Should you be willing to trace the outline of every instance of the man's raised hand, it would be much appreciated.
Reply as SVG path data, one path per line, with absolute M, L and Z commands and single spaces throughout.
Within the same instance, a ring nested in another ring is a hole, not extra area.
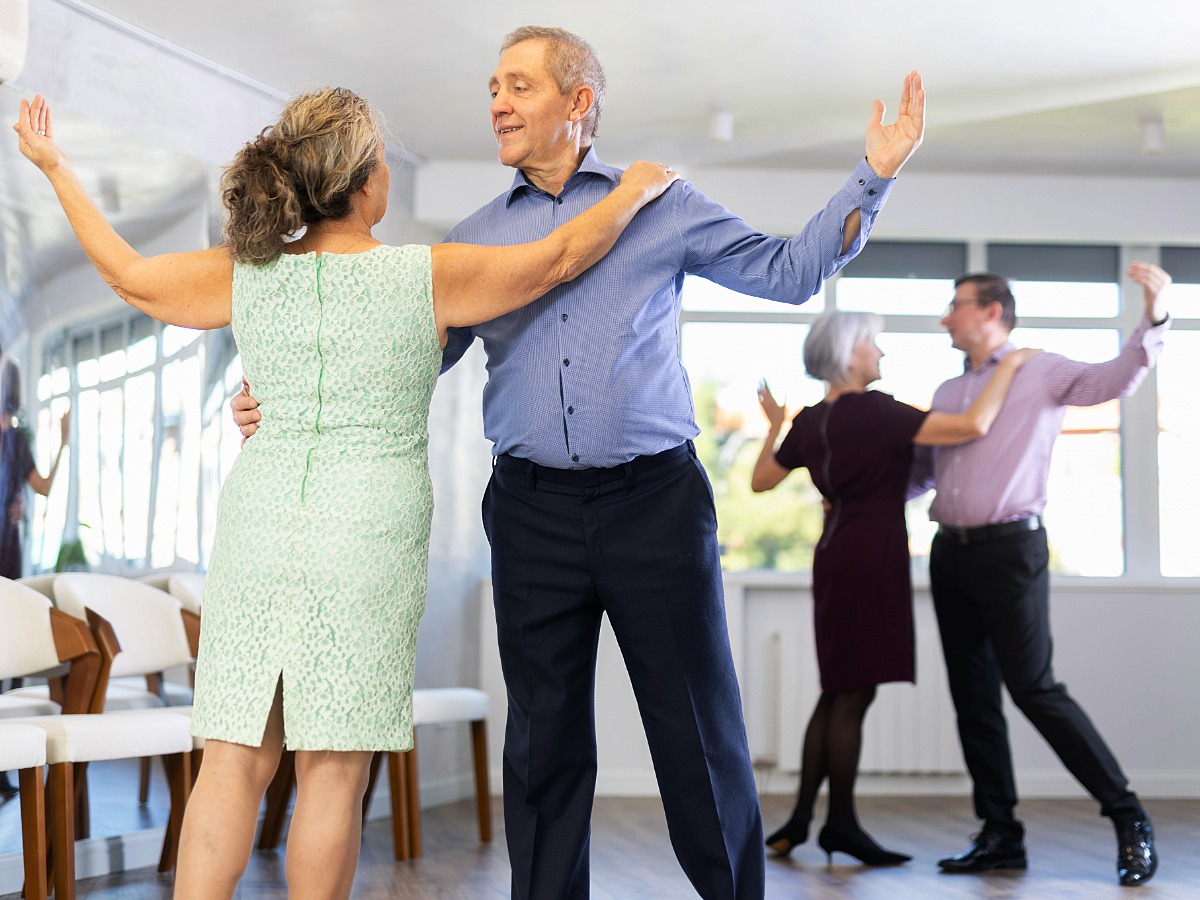
M 1159 266 L 1135 260 L 1129 267 L 1127 273 L 1130 279 L 1143 286 L 1143 290 L 1146 316 L 1153 322 L 1162 321 L 1166 316 L 1165 298 L 1166 290 L 1172 282 L 1171 276 Z
M 872 115 L 866 131 L 866 155 L 868 163 L 878 176 L 886 178 L 894 178 L 911 155 L 922 144 L 924 128 L 925 97 L 920 74 L 914 70 L 905 79 L 896 122 L 885 127 L 882 123 L 886 110 L 885 104 L 877 98 L 874 102 Z

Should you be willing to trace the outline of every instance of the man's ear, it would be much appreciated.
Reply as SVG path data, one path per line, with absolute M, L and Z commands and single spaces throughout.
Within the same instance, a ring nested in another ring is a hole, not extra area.
M 592 87 L 585 85 L 580 85 L 572 94 L 570 110 L 568 118 L 573 122 L 579 122 L 589 114 L 594 104 L 594 93 Z
M 1003 305 L 999 302 L 992 302 L 985 305 L 984 310 L 986 319 L 989 323 L 994 322 L 999 322 L 1003 314 Z

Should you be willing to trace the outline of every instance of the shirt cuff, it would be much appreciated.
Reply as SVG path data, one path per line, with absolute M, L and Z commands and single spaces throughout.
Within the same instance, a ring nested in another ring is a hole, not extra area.
M 895 178 L 883 178 L 877 175 L 864 157 L 859 162 L 854 173 L 846 183 L 844 189 L 853 202 L 853 206 L 865 212 L 878 212 L 884 205 L 896 182 Z

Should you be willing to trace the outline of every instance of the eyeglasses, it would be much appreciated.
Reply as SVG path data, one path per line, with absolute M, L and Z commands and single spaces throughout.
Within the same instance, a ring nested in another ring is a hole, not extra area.
M 977 301 L 968 299 L 957 299 L 957 298 L 950 301 L 944 312 L 944 315 L 949 315 L 955 312 L 961 308 L 968 305 L 979 305 Z

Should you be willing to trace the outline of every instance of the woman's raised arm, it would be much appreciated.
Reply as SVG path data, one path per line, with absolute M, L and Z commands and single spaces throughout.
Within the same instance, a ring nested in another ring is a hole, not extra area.
M 936 412 L 929 413 L 913 440 L 914 444 L 926 446 L 941 446 L 959 444 L 986 435 L 999 412 L 1010 388 L 1016 371 L 1041 351 L 1036 349 L 1018 349 L 1001 361 L 991 379 L 965 413 L 955 414 Z
M 464 244 L 443 244 L 432 247 L 434 310 L 438 329 L 444 345 L 446 328 L 472 325 L 485 322 L 526 305 L 558 285 L 572 280 L 604 256 L 639 209 L 662 194 L 679 176 L 669 167 L 657 163 L 637 162 L 623 173 L 620 184 L 604 199 L 537 242 L 501 247 L 489 247 Z
M 202 251 L 143 257 L 116 233 L 87 193 L 67 157 L 54 142 L 52 115 L 43 97 L 37 95 L 32 104 L 22 99 L 19 120 L 13 127 L 18 134 L 20 151 L 48 177 L 80 244 L 102 277 L 123 300 L 164 323 L 192 328 L 221 328 L 231 321 L 233 258 L 221 247 Z

